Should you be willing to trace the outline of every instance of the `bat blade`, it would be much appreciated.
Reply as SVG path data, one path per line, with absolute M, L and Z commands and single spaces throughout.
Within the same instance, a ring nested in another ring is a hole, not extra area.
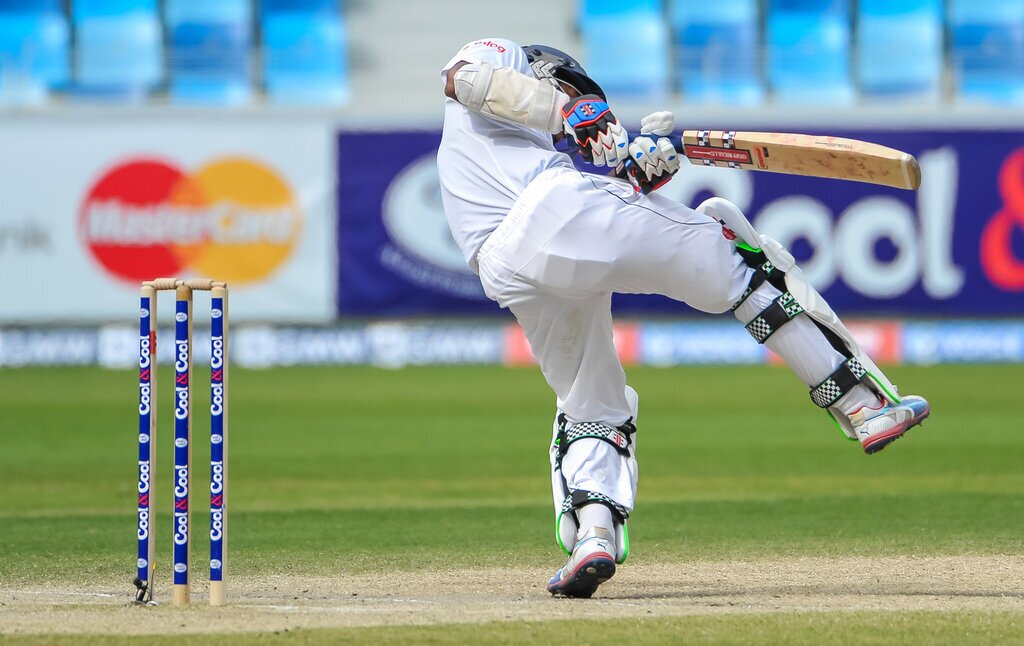
M 846 138 L 800 134 L 703 130 L 688 130 L 683 133 L 677 149 L 694 164 L 857 181 L 913 190 L 920 188 L 921 172 L 917 160 L 910 154 L 877 144 Z

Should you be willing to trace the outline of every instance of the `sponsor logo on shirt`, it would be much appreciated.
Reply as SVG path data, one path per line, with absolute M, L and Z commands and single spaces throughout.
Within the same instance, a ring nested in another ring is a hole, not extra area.
M 466 47 L 475 46 L 484 46 L 494 48 L 500 53 L 505 53 L 507 48 L 494 42 L 490 40 L 479 40 L 474 42 Z

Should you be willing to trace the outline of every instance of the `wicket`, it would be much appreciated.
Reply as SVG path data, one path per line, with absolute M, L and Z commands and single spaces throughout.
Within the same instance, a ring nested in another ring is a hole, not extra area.
M 142 282 L 140 307 L 138 501 L 138 553 L 135 600 L 139 604 L 153 604 L 155 557 L 154 515 L 152 504 L 155 481 L 157 422 L 156 412 L 157 324 L 157 296 L 160 291 L 174 290 L 176 294 L 175 322 L 174 459 L 173 605 L 187 605 L 190 600 L 189 568 L 191 525 L 190 493 L 191 487 L 192 417 L 191 413 L 192 317 L 193 291 L 211 292 L 210 404 L 211 426 L 210 497 L 210 605 L 222 605 L 226 602 L 225 571 L 227 540 L 227 445 L 228 289 L 226 283 L 205 279 L 180 280 L 169 277 Z

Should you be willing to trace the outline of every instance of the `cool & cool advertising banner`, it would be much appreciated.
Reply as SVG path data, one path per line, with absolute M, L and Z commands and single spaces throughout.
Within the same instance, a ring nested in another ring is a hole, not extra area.
M 325 321 L 335 316 L 335 216 L 333 206 L 333 131 L 329 123 L 250 115 L 196 119 L 183 116 L 86 119 L 80 116 L 44 115 L 0 122 L 0 272 L 6 287 L 0 306 L 0 322 L 131 320 L 135 316 L 139 281 L 162 276 L 209 277 L 229 282 L 234 320 Z M 207 299 L 197 298 L 197 316 Z
M 876 142 L 911 152 L 920 160 L 924 181 L 918 193 L 858 183 L 684 165 L 682 171 L 661 192 L 692 206 L 715 194 L 731 200 L 743 209 L 761 232 L 774 236 L 793 251 L 808 277 L 843 314 L 949 316 L 1024 315 L 1024 131 L 854 131 L 828 133 Z M 483 314 L 498 311 L 485 297 L 448 234 L 438 188 L 435 153 L 441 134 L 434 132 L 374 133 L 340 132 L 338 136 L 339 277 L 338 306 L 341 315 Z M 660 313 L 687 314 L 693 311 L 661 297 L 625 296 L 616 299 L 616 311 L 621 314 Z

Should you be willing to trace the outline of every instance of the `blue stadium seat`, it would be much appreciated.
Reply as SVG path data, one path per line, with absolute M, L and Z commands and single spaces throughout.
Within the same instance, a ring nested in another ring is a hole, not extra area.
M 246 22 L 252 19 L 252 9 L 250 0 L 165 0 L 165 13 L 167 24 L 173 25 L 185 22 L 224 23 Z
M 854 96 L 850 67 L 850 52 L 851 38 L 849 6 L 847 0 L 769 0 L 769 13 L 767 21 L 767 76 L 776 100 L 785 103 L 845 104 L 851 102 Z
M 77 63 L 75 67 L 76 95 L 130 101 L 144 100 L 152 88 L 161 82 L 163 74 L 162 47 L 162 32 L 156 0 L 77 0 L 73 4 L 73 19 L 77 45 Z
M 294 12 L 341 15 L 341 0 L 263 0 L 262 5 L 262 11 L 264 15 L 277 12 Z
M 251 6 L 248 0 L 167 0 L 165 7 L 167 25 L 170 36 L 169 64 L 170 70 L 170 96 L 175 103 L 234 105 L 244 104 L 250 100 L 252 91 L 251 39 Z
M 75 0 L 71 2 L 72 18 L 76 21 L 81 18 L 86 17 L 109 16 L 119 16 L 134 12 L 157 12 L 157 0 Z
M 662 16 L 662 0 L 643 0 L 633 3 L 588 0 L 584 3 L 586 11 L 581 18 L 584 56 L 582 61 L 585 67 L 610 97 L 638 100 L 663 99 L 669 92 L 669 60 L 668 31 Z
M 823 14 L 833 12 L 838 8 L 847 6 L 847 0 L 769 0 L 770 7 L 769 12 L 792 12 L 819 13 Z
M 949 24 L 952 46 L 951 59 L 958 98 L 966 102 L 979 103 L 1024 105 L 1024 3 L 1019 0 L 988 0 L 982 3 L 971 0 L 949 0 Z
M 617 18 L 629 15 L 660 16 L 662 11 L 662 0 L 580 0 L 579 14 L 583 22 L 591 18 L 613 16 Z
M 759 67 L 760 46 L 758 0 L 716 0 L 714 11 L 709 11 L 705 5 L 687 0 L 673 0 L 669 6 L 675 52 L 675 73 L 678 86 L 682 91 L 686 101 L 740 105 L 759 104 L 764 94 Z
M 934 100 L 940 97 L 943 62 L 943 0 L 860 0 L 858 4 L 858 27 L 856 64 L 861 90 L 866 96 L 918 98 Z
M 0 13 L 10 13 L 8 12 L 21 13 L 62 12 L 62 0 L 0 0 Z
M 21 104 L 37 104 L 45 101 L 49 90 L 63 86 L 69 79 L 69 35 L 67 21 L 60 9 L 59 3 L 41 0 L 24 0 L 16 2 L 0 0 L 0 90 L 0 103 Z
M 283 11 L 265 14 L 263 18 L 264 80 L 269 97 L 274 103 L 339 105 L 349 100 L 347 50 L 344 25 L 341 16 L 314 12 Z

